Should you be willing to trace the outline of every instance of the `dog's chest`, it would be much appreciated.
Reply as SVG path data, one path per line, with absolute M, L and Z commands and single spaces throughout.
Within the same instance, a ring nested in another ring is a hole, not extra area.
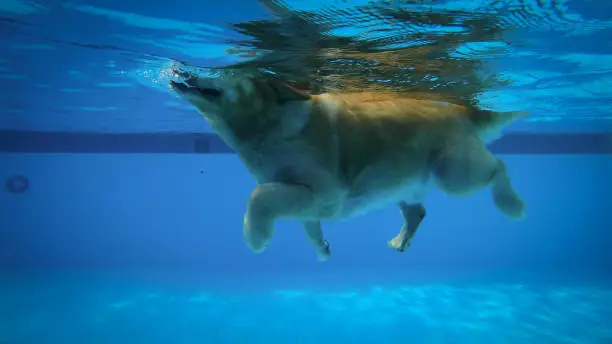
M 260 183 L 269 182 L 278 182 L 307 185 L 315 189 L 320 185 L 328 185 L 334 170 L 329 164 L 335 164 L 333 156 L 334 147 L 325 146 L 323 150 L 320 142 L 327 142 L 330 137 L 311 137 L 307 128 L 310 122 L 310 111 L 302 105 L 296 105 L 283 108 L 282 120 L 266 128 L 254 136 L 253 140 L 245 143 L 239 153 L 242 159 L 252 173 Z
M 322 181 L 326 173 L 317 156 L 312 150 L 311 146 L 300 140 L 293 140 L 280 137 L 270 136 L 260 142 L 255 146 L 244 149 L 241 153 L 241 157 L 247 167 L 256 178 L 259 183 L 272 182 L 278 182 L 313 186 Z

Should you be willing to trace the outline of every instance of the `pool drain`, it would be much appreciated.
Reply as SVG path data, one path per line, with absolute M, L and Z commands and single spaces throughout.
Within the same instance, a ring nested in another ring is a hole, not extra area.
M 29 187 L 29 180 L 26 176 L 22 175 L 15 175 L 8 178 L 5 183 L 5 188 L 9 193 L 16 194 L 21 194 L 27 191 Z

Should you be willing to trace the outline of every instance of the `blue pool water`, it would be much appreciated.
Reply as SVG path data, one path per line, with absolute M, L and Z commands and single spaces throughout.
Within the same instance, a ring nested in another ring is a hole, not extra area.
M 504 156 L 529 207 L 529 216 L 521 223 L 509 222 L 494 211 L 486 191 L 464 201 L 433 193 L 428 203 L 428 217 L 410 249 L 401 255 L 385 247 L 401 224 L 396 209 L 385 209 L 351 221 L 325 224 L 334 258 L 319 264 L 296 223 L 281 223 L 271 247 L 262 255 L 253 255 L 244 245 L 240 228 L 244 202 L 254 184 L 234 155 L 137 155 L 125 154 L 3 155 L 3 168 L 30 176 L 30 189 L 24 194 L 0 193 L 3 271 L 0 298 L 0 339 L 7 343 L 166 343 L 369 343 L 373 342 L 398 343 L 603 343 L 612 338 L 610 329 L 612 297 L 609 192 L 595 182 L 603 180 L 612 160 L 605 155 L 551 156 Z
M 386 245 L 402 224 L 397 210 L 391 206 L 351 220 L 323 223 L 332 248 L 332 260 L 320 264 L 297 223 L 281 220 L 271 246 L 259 256 L 248 250 L 242 238 L 242 221 L 246 200 L 256 183 L 241 163 L 190 106 L 168 91 L 166 70 L 176 61 L 201 66 L 222 66 L 240 59 L 227 51 L 240 36 L 228 24 L 271 17 L 269 11 L 255 0 L 196 1 L 184 0 L 151 4 L 136 0 L 112 1 L 61 1 L 2 0 L 0 11 L 0 183 L 0 344 L 231 343 L 337 343 L 536 343 L 612 343 L 612 187 L 609 181 L 612 170 L 612 6 L 604 1 L 502 1 L 510 24 L 518 28 L 505 37 L 511 52 L 492 58 L 512 85 L 482 95 L 481 103 L 504 108 L 528 108 L 533 115 L 510 126 L 492 150 L 506 161 L 514 184 L 528 205 L 526 220 L 512 223 L 496 211 L 486 190 L 464 200 L 433 192 L 426 201 L 428 214 L 410 248 L 400 255 Z M 326 11 L 330 5 L 347 11 L 368 1 L 292 1 L 286 1 L 294 9 Z M 479 12 L 493 1 L 433 1 L 428 5 Z M 346 35 L 370 28 L 355 17 L 352 26 L 339 28 L 334 34 Z M 388 1 L 388 8 L 410 10 L 410 1 Z

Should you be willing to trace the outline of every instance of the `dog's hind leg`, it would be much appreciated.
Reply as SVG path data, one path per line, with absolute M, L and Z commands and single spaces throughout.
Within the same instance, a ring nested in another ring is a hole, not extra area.
M 324 261 L 328 260 L 331 256 L 330 246 L 328 241 L 324 237 L 320 221 L 303 221 L 302 223 L 308 240 L 315 249 L 319 260 Z
M 525 205 L 511 184 L 503 161 L 492 154 L 476 134 L 464 133 L 464 135 L 458 135 L 450 139 L 441 149 L 432 165 L 432 172 L 438 187 L 448 194 L 453 195 L 464 195 L 469 194 L 488 186 L 490 187 L 495 205 L 499 210 L 512 219 L 520 219 L 524 217 Z
M 497 208 L 506 215 L 511 218 L 517 220 L 521 220 L 525 215 L 525 205 L 524 203 L 514 189 L 510 181 L 505 163 L 501 159 L 497 159 L 497 167 L 494 176 L 489 184 L 491 189 L 494 202 Z
M 311 189 L 303 185 L 298 185 L 274 182 L 261 184 L 253 191 L 249 199 L 246 212 L 244 218 L 244 226 L 243 230 L 246 243 L 254 252 L 260 252 L 264 250 L 273 236 L 274 228 L 274 220 L 282 218 L 294 218 L 307 219 L 310 217 L 315 218 L 316 200 L 314 195 Z
M 398 204 L 401 213 L 404 220 L 404 224 L 398 234 L 393 239 L 388 242 L 388 246 L 399 252 L 404 252 L 407 247 L 410 246 L 411 241 L 422 221 L 425 217 L 426 211 L 422 203 L 410 204 L 403 201 Z

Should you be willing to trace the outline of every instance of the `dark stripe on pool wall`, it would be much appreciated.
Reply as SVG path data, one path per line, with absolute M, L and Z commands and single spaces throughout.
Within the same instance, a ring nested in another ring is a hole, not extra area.
M 200 154 L 234 153 L 217 135 L 210 133 L 134 133 L 118 134 L 104 133 L 68 132 L 0 131 L 0 152 L 21 153 L 167 153 Z M 612 154 L 612 133 L 578 133 L 574 134 L 566 133 L 553 134 L 521 133 L 508 133 L 490 146 L 495 153 L 506 154 Z

